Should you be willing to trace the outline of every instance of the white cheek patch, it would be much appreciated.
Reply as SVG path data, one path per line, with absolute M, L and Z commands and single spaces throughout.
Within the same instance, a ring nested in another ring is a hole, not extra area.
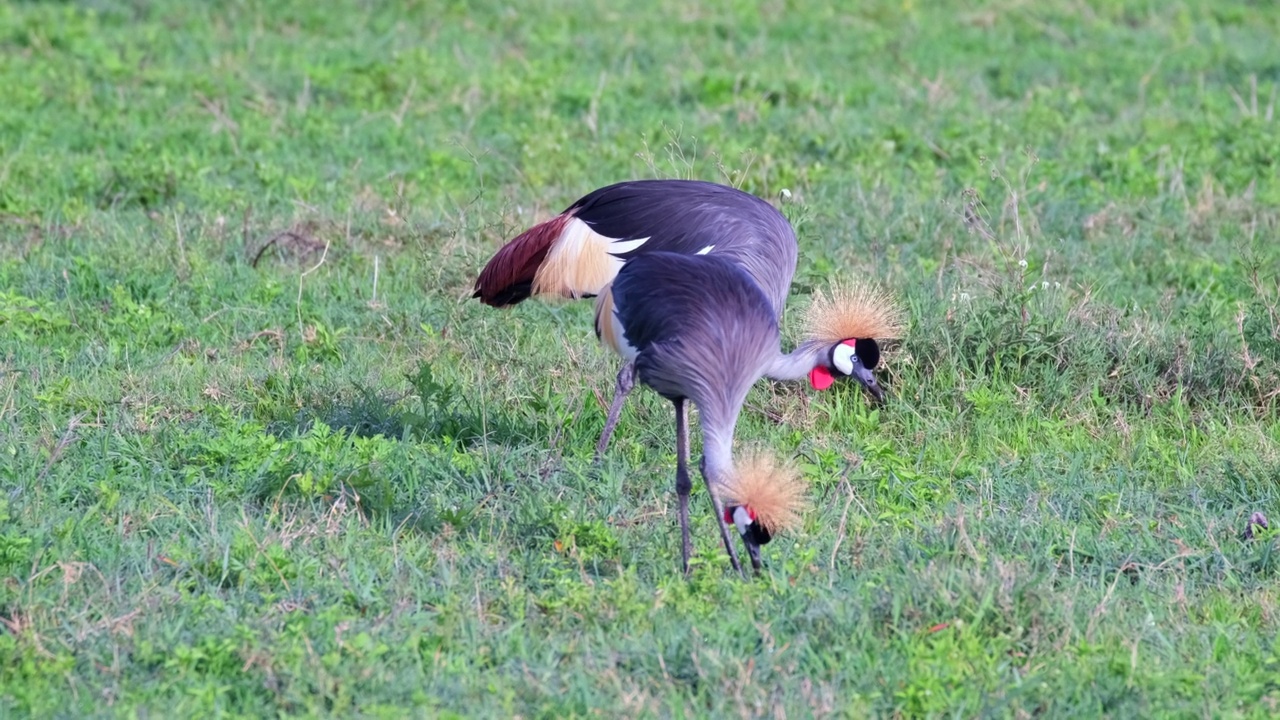
M 736 526 L 740 533 L 745 535 L 753 522 L 750 516 L 748 509 L 744 506 L 738 506 L 733 513 L 733 519 Z
M 855 348 L 842 343 L 837 345 L 833 353 L 832 360 L 834 367 L 845 375 L 852 375 L 854 367 Z

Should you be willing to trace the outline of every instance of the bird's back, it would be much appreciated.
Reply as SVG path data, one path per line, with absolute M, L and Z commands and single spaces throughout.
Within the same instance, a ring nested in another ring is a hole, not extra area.
M 742 267 L 761 288 L 777 316 L 781 314 L 797 264 L 797 243 L 792 226 L 776 208 L 755 195 L 715 183 L 690 180 L 640 180 L 620 183 L 599 189 L 583 197 L 565 211 L 586 222 L 597 234 L 627 240 L 641 239 L 641 232 L 650 238 L 648 242 L 617 256 L 626 261 L 657 252 L 673 252 L 688 255 L 700 253 L 728 258 Z
M 767 296 L 743 268 L 723 257 L 656 252 L 634 258 L 625 265 L 610 289 L 612 307 L 627 344 L 634 349 L 638 378 L 667 398 L 690 398 L 705 415 L 709 405 L 738 406 L 780 345 L 777 321 Z

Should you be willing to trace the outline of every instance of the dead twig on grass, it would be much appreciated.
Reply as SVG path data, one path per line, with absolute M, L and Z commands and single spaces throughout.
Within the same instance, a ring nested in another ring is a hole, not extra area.
M 81 412 L 70 420 L 64 433 L 50 448 L 49 457 L 44 467 L 37 477 L 37 482 L 42 481 L 48 474 L 53 466 L 61 457 L 65 451 L 76 439 L 75 431 L 85 425 L 80 422 L 87 413 Z

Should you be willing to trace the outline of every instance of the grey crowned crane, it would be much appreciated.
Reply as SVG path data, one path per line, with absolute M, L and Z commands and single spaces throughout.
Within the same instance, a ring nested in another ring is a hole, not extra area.
M 785 217 L 764 200 L 734 188 L 708 182 L 685 180 L 640 180 L 609 185 L 580 198 L 562 213 L 523 232 L 501 248 L 478 275 L 473 296 L 494 307 L 509 307 L 537 294 L 579 299 L 600 295 L 627 262 L 654 252 L 672 252 L 684 255 L 716 255 L 739 265 L 760 288 L 775 319 L 780 318 L 795 270 L 798 250 L 794 231 Z M 603 452 L 616 425 L 624 401 L 634 385 L 634 365 L 626 361 L 617 376 L 616 390 L 596 452 L 598 458 Z
M 634 366 L 638 379 L 672 402 L 675 408 L 677 460 L 676 481 L 682 539 L 682 569 L 688 574 L 690 551 L 688 504 L 692 486 L 688 468 L 689 444 L 687 405 L 697 405 L 703 440 L 701 472 L 711 497 L 723 541 L 735 570 L 742 570 L 727 531 L 727 522 L 737 525 L 755 570 L 761 569 L 760 548 L 777 532 L 797 521 L 802 488 L 794 476 L 762 457 L 735 467 L 732 441 L 740 412 L 750 387 L 764 374 L 781 379 L 858 377 L 876 389 L 871 372 L 880 356 L 874 338 L 896 333 L 896 309 L 873 292 L 843 291 L 814 300 L 807 319 L 809 337 L 792 353 L 782 354 L 778 322 L 772 302 L 743 266 L 720 254 L 688 255 L 658 251 L 637 256 L 626 263 L 596 301 L 596 331 L 602 341 Z

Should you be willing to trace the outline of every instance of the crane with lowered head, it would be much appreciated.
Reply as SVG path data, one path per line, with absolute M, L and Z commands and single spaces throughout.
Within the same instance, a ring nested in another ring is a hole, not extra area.
M 700 470 L 712 501 L 724 545 L 735 569 L 742 570 L 726 527 L 731 522 L 737 527 L 756 571 L 761 568 L 760 547 L 798 519 L 802 488 L 794 474 L 760 454 L 739 465 L 734 464 L 733 439 L 739 415 L 750 387 L 763 375 L 791 380 L 809 376 L 816 386 L 844 376 L 856 377 L 874 392 L 880 392 L 872 374 L 880 355 L 876 338 L 895 337 L 900 328 L 896 307 L 883 295 L 867 289 L 845 288 L 815 298 L 806 317 L 806 338 L 792 353 L 782 354 L 778 320 L 768 297 L 742 266 L 718 254 L 690 255 L 656 251 L 629 260 L 597 298 L 595 324 L 599 339 L 634 366 L 638 379 L 672 402 L 675 408 L 677 461 L 676 480 L 682 541 L 682 568 L 687 575 L 691 548 L 688 507 L 692 484 L 689 474 L 688 403 L 698 407 L 703 443 Z

